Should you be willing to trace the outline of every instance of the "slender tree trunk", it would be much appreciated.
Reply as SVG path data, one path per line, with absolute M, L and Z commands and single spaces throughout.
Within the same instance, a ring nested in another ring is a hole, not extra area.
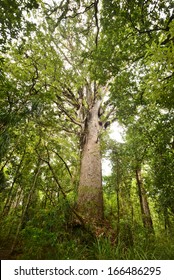
M 116 190 L 117 202 L 117 232 L 119 236 L 120 222 L 120 202 L 119 193 L 119 189 Z
M 10 211 L 11 206 L 13 202 L 13 200 L 16 195 L 18 191 L 17 188 L 15 191 L 15 185 L 17 178 L 18 180 L 19 173 L 21 169 L 26 152 L 26 148 L 25 146 L 24 151 L 19 164 L 17 168 L 16 173 L 13 180 L 12 185 L 7 196 L 7 198 L 2 212 L 2 216 L 7 216 Z
M 143 185 L 142 177 L 141 172 L 141 168 L 137 168 L 136 171 L 136 177 L 138 189 L 139 195 L 140 204 L 141 208 L 142 219 L 144 227 L 150 232 L 154 232 L 152 219 L 151 216 L 150 210 L 147 198 L 146 192 Z
M 116 191 L 117 207 L 117 244 L 119 240 L 120 230 L 120 177 L 119 162 L 118 157 L 116 160 Z
M 90 110 L 89 115 L 86 120 L 85 128 L 84 129 L 83 142 L 81 146 L 82 150 L 81 159 L 80 178 L 78 190 L 77 209 L 87 223 L 97 223 L 103 220 L 103 203 L 102 182 L 102 178 L 101 157 L 99 136 L 100 128 L 98 116 L 98 113 L 100 105 L 100 101 L 96 101 Z
M 38 162 L 35 172 L 34 179 L 33 183 L 30 189 L 26 203 L 24 207 L 23 212 L 21 216 L 21 218 L 17 228 L 13 243 L 11 249 L 10 254 L 14 251 L 17 241 L 22 225 L 24 221 L 25 217 L 26 214 L 31 201 L 32 195 L 35 189 L 36 185 L 40 170 L 40 164 L 41 162 L 39 158 Z
M 169 217 L 168 210 L 165 206 L 164 209 L 164 224 L 165 230 L 166 232 L 170 232 L 170 222 Z

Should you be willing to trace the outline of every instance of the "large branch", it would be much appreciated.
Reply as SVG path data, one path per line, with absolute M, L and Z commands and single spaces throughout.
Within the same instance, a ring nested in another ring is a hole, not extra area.
M 82 123 L 73 118 L 70 113 L 69 114 L 68 110 L 63 107 L 62 104 L 58 103 L 59 102 L 54 101 L 60 111 L 61 112 L 65 114 L 73 123 L 81 127 L 82 127 Z M 59 99 L 61 98 L 59 97 L 58 97 Z
M 64 164 L 71 178 L 72 178 L 72 175 L 68 166 L 64 159 L 59 155 L 59 153 L 54 150 L 52 150 L 61 160 Z
M 82 123 L 77 121 L 78 120 L 76 120 L 63 108 L 61 108 L 62 112 L 64 112 L 67 117 L 75 124 L 81 127 L 82 127 Z

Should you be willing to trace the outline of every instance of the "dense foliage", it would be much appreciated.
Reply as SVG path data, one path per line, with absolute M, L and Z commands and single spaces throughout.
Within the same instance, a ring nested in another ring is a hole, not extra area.
M 7 1 L 3 0 L 0 19 L 1 33 L 0 43 L 3 51 L 0 58 L 0 221 L 1 226 L 0 239 L 0 258 L 21 259 L 174 259 L 174 253 L 174 97 L 174 10 L 173 1 L 118 0 L 28 1 Z M 77 207 L 79 183 L 81 176 L 82 157 L 86 141 L 86 132 L 90 125 L 91 107 L 96 101 L 100 101 L 99 120 L 100 129 L 95 143 L 101 142 L 101 156 L 110 160 L 111 174 L 102 177 L 104 208 L 104 219 L 98 224 L 94 221 L 87 224 Z M 117 122 L 124 127 L 124 141 L 120 143 L 109 138 L 109 124 Z

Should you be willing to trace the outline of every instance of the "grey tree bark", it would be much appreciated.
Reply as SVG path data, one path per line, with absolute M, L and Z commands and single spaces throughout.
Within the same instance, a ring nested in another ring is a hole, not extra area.
M 86 119 L 83 136 L 83 140 L 81 146 L 82 150 L 81 157 L 80 178 L 78 191 L 77 208 L 78 211 L 82 216 L 85 222 L 90 223 L 97 223 L 102 221 L 103 217 L 103 203 L 102 180 L 101 153 L 100 148 L 100 139 L 99 135 L 100 131 L 100 127 L 98 114 L 100 106 L 100 100 L 94 102 L 92 106 Z

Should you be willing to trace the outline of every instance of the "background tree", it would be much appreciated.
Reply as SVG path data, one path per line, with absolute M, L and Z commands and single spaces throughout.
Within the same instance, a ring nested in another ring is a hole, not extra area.
M 1 0 L 0 23 L 0 32 L 1 34 L 0 45 L 3 49 L 5 47 L 5 43 L 12 40 L 12 39 L 17 37 L 22 28 L 23 31 L 31 30 L 31 27 L 35 25 L 33 24 L 28 21 L 24 20 L 26 13 L 27 13 L 33 9 L 38 9 L 39 5 L 37 0 L 23 0 L 19 2 L 20 1 L 13 0 L 15 1 L 9 0 Z

